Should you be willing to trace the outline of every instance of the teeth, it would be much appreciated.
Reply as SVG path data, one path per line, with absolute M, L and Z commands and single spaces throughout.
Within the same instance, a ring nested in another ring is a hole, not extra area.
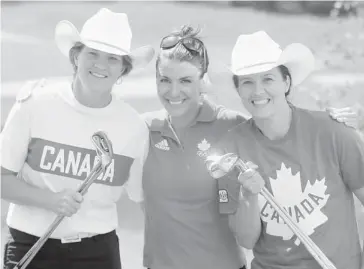
M 178 101 L 173 101 L 169 100 L 169 103 L 173 105 L 179 105 L 183 103 L 183 101 L 182 100 Z
M 261 100 L 253 100 L 252 103 L 258 105 L 263 105 L 268 103 L 269 101 L 269 99 L 265 99 Z
M 89 72 L 94 76 L 100 78 L 106 78 L 106 76 L 96 73 L 92 72 Z

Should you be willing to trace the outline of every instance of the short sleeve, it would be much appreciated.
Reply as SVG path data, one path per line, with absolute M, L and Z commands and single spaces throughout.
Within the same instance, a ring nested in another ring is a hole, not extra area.
M 214 148 L 214 153 L 218 155 L 221 155 L 229 153 L 237 153 L 238 151 L 237 145 L 236 140 L 237 142 L 236 135 L 236 127 L 234 128 L 229 130 L 224 134 L 221 137 L 216 144 Z
M 17 102 L 12 108 L 8 116 L 3 130 L 0 135 L 1 166 L 7 169 L 15 172 L 19 172 L 24 164 L 27 157 L 28 151 L 28 147 L 30 139 L 31 117 L 30 108 L 28 102 Z
M 129 177 L 127 181 L 124 185 L 126 191 L 130 199 L 136 202 L 142 202 L 143 200 L 142 177 L 144 164 L 149 152 L 149 131 L 146 125 L 143 120 L 142 125 L 138 132 L 133 139 L 133 143 L 128 146 L 132 147 L 135 153 L 135 157 L 132 165 L 130 169 Z
M 359 134 L 355 130 L 341 126 L 337 126 L 336 137 L 335 141 L 338 146 L 338 151 L 340 167 L 341 172 L 343 180 L 348 187 L 353 191 L 364 187 L 364 142 Z

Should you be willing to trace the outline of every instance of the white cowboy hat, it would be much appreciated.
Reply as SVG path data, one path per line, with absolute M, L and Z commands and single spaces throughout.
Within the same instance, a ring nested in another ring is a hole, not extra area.
M 119 55 L 129 55 L 133 61 L 133 69 L 145 67 L 152 59 L 154 55 L 154 49 L 150 46 L 146 46 L 130 51 L 131 46 L 132 32 L 129 24 L 127 15 L 124 13 L 115 13 L 106 8 L 102 8 L 94 15 L 85 22 L 80 33 L 71 22 L 64 20 L 58 23 L 55 29 L 55 40 L 58 47 L 65 56 L 69 58 L 69 52 L 76 42 L 80 42 L 88 47 L 108 53 Z
M 239 36 L 232 52 L 231 65 L 230 69 L 232 73 L 239 76 L 253 74 L 268 71 L 280 65 L 283 65 L 287 67 L 292 77 L 292 86 L 296 86 L 303 82 L 312 71 L 314 70 L 315 60 L 311 50 L 302 44 L 298 43 L 293 43 L 287 46 L 283 51 L 277 43 L 271 39 L 267 33 L 263 31 L 259 31 L 252 34 Z

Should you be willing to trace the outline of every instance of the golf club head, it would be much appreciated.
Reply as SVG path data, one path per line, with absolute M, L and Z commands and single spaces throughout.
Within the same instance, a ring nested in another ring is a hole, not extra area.
M 112 144 L 111 142 L 105 133 L 101 131 L 98 131 L 92 135 L 92 141 L 95 147 L 97 155 L 101 161 L 101 162 L 103 169 L 107 169 L 105 168 L 111 163 L 113 154 Z
M 219 178 L 225 175 L 234 169 L 239 159 L 238 155 L 234 153 L 227 153 L 227 154 L 219 156 L 214 155 L 212 156 L 207 157 L 205 163 L 210 175 L 214 178 Z

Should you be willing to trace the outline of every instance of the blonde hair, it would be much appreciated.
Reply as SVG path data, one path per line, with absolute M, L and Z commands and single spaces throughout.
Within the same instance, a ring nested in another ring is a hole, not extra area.
M 158 71 L 158 67 L 160 63 L 162 56 L 170 59 L 182 61 L 186 61 L 198 66 L 201 71 L 201 78 L 207 72 L 209 63 L 209 59 L 208 54 L 206 48 L 204 48 L 205 52 L 204 53 L 204 57 L 202 51 L 198 53 L 187 49 L 181 44 L 177 44 L 175 47 L 168 49 L 161 49 L 157 57 L 156 64 L 157 73 Z M 169 35 L 176 36 L 182 38 L 192 37 L 193 38 L 202 41 L 200 36 L 201 30 L 200 28 L 195 29 L 191 26 L 187 25 L 183 25 L 180 30 L 174 31 Z M 204 63 L 205 65 L 205 71 L 204 68 Z

